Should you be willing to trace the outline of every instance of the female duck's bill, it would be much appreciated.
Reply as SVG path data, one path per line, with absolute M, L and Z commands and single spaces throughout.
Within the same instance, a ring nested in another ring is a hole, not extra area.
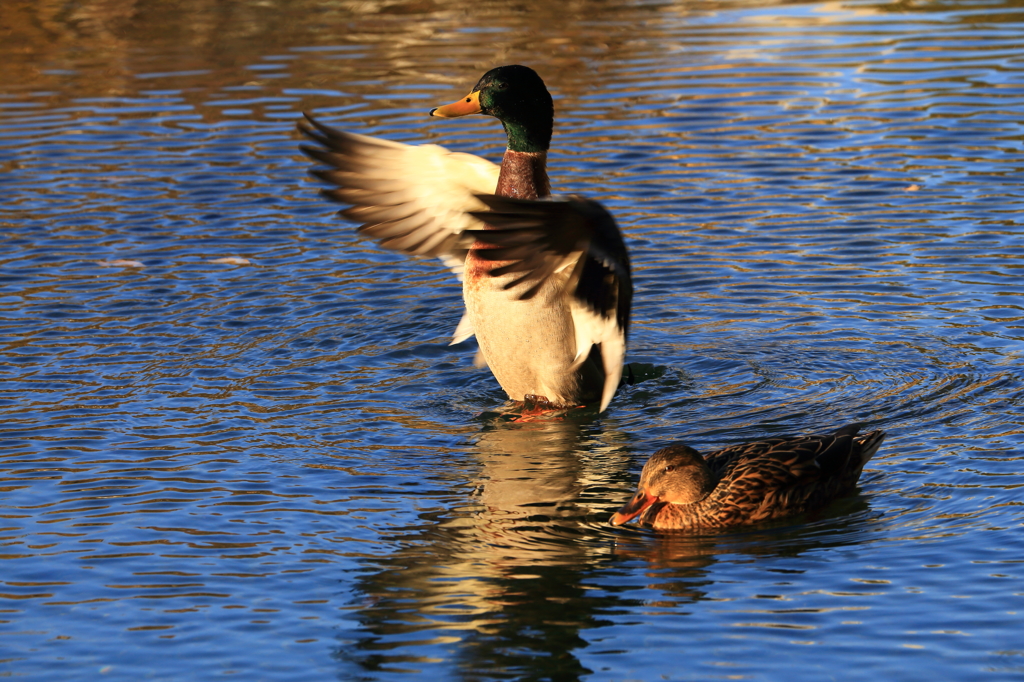
M 642 490 L 636 493 L 633 498 L 622 507 L 611 517 L 610 522 L 613 525 L 622 525 L 630 521 L 642 513 L 650 506 L 658 502 L 658 498 Z

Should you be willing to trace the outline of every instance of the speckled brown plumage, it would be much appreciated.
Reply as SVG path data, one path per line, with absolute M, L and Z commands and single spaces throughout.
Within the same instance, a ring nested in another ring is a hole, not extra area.
M 853 424 L 828 435 L 772 438 L 718 450 L 704 457 L 686 445 L 676 444 L 656 452 L 644 466 L 637 494 L 610 521 L 617 526 L 639 516 L 639 524 L 658 529 L 698 530 L 723 528 L 757 523 L 815 510 L 854 490 L 864 465 L 875 453 L 886 435 L 880 429 L 858 437 L 861 425 Z

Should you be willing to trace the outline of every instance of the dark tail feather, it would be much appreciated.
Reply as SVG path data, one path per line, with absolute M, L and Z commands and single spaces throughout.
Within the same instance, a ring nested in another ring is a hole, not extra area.
M 827 476 L 835 475 L 849 468 L 851 455 L 854 454 L 855 442 L 854 437 L 863 425 L 858 423 L 845 426 L 837 430 L 833 435 L 830 444 L 825 436 L 823 443 L 828 443 L 823 450 L 816 455 L 815 459 L 823 474 Z
M 881 430 L 876 430 L 855 439 L 855 443 L 861 448 L 861 467 L 863 467 L 875 454 L 884 440 L 886 436 L 885 432 Z
M 840 428 L 835 432 L 834 436 L 845 436 L 843 435 L 855 436 L 863 428 L 864 424 L 862 423 L 853 423 Z

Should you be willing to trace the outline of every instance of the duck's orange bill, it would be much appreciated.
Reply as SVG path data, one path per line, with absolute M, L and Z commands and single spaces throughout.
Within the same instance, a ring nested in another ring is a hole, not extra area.
M 481 107 L 479 101 L 479 91 L 475 91 L 454 103 L 435 108 L 430 111 L 431 116 L 446 118 L 453 118 L 481 112 Z
M 642 513 L 648 507 L 657 502 L 658 498 L 641 490 L 617 512 L 611 517 L 610 522 L 613 525 L 623 525 Z

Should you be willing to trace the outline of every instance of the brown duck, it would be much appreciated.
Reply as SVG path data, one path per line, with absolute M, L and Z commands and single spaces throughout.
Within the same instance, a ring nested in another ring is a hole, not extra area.
M 852 493 L 864 466 L 877 451 L 885 436 L 880 429 L 859 437 L 860 423 L 842 427 L 833 434 L 771 438 L 721 449 L 704 457 L 687 445 L 675 444 L 657 451 L 643 467 L 637 494 L 609 519 L 613 525 L 621 525 L 637 517 L 641 525 L 663 530 L 687 530 L 716 529 L 762 522 L 823 508 L 834 499 Z

